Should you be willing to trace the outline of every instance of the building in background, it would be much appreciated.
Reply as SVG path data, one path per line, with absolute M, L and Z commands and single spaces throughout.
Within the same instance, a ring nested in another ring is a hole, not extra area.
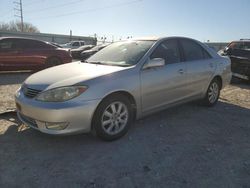
M 39 40 L 61 44 L 67 43 L 71 41 L 84 41 L 85 43 L 85 45 L 96 45 L 97 41 L 96 38 L 92 37 L 79 36 L 69 35 L 54 34 L 42 33 L 32 33 L 20 32 L 2 31 L 0 29 L 0 37 L 22 37 L 31 38 Z
M 218 51 L 225 48 L 228 44 L 229 43 L 221 42 L 207 42 L 204 44 L 207 44 L 211 49 L 212 47 L 215 51 L 219 52 Z

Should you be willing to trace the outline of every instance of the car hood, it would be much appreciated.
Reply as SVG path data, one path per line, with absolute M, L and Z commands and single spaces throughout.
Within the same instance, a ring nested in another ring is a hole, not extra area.
M 111 66 L 83 63 L 79 61 L 79 62 L 70 63 L 50 68 L 44 70 L 36 73 L 27 78 L 24 83 L 29 87 L 34 89 L 41 90 L 50 89 L 58 87 L 73 85 L 82 82 L 101 76 L 109 74 L 126 69 L 128 69 L 128 67 Z
M 86 50 L 82 52 L 84 54 L 97 52 L 99 50 Z

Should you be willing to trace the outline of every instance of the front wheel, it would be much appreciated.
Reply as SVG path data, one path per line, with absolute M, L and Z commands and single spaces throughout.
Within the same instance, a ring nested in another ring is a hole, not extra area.
M 96 111 L 93 118 L 93 127 L 94 131 L 98 137 L 104 140 L 109 141 L 115 140 L 125 135 L 127 132 L 130 126 L 132 119 L 132 108 L 130 102 L 127 98 L 122 95 L 115 95 L 104 99 L 104 100 L 99 106 Z
M 213 79 L 215 80 L 212 80 L 207 90 L 206 96 L 205 97 L 203 101 L 206 106 L 214 106 L 217 102 L 219 98 L 220 94 L 220 88 L 221 90 L 220 83 L 217 79 Z

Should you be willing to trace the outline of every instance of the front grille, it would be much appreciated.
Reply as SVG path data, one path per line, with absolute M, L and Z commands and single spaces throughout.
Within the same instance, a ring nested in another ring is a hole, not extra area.
M 27 124 L 30 126 L 37 128 L 38 127 L 36 121 L 35 120 L 20 113 L 21 114 L 19 114 L 21 119 Z
M 41 90 L 32 89 L 28 87 L 25 85 L 22 87 L 22 90 L 25 96 L 29 98 L 33 98 L 37 96 L 41 91 Z

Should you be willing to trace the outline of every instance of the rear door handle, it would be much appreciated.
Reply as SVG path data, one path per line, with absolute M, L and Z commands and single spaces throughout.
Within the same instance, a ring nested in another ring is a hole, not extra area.
M 183 69 L 179 69 L 178 71 L 181 75 L 182 73 L 183 75 L 184 71 Z

